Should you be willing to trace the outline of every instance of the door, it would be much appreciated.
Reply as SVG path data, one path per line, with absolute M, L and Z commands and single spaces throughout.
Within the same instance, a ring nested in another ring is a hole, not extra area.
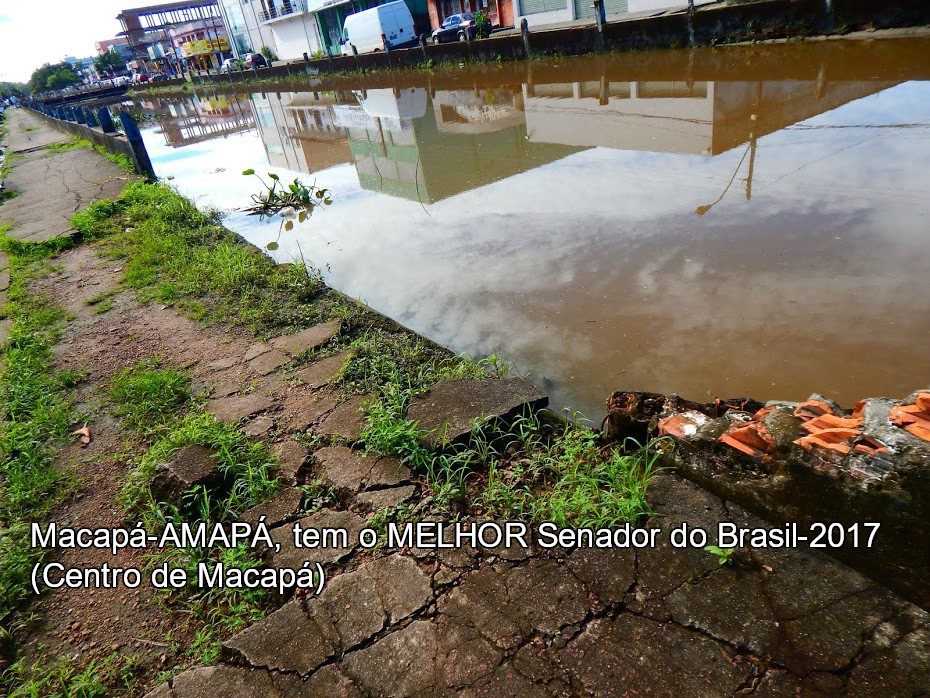
M 574 0 L 575 14 L 575 18 L 586 18 L 595 16 L 595 12 L 593 6 L 593 0 Z M 604 0 L 605 4 L 605 12 L 609 19 L 611 14 L 628 13 L 628 0 Z

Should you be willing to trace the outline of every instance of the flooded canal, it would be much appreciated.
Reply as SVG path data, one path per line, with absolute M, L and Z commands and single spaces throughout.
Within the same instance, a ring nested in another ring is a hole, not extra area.
M 816 390 L 850 405 L 865 395 L 904 396 L 930 377 L 930 296 L 930 169 L 930 41 L 898 39 L 853 45 L 843 41 L 587 58 L 444 72 L 369 76 L 361 86 L 309 79 L 250 93 L 220 92 L 140 101 L 157 119 L 143 132 L 156 172 L 200 204 L 227 210 L 226 225 L 283 261 L 303 258 L 321 270 L 330 284 L 455 352 L 504 355 L 551 395 L 554 407 L 569 405 L 599 419 L 606 396 L 615 389 L 675 392 L 692 400 L 747 395 L 762 399 L 803 399 Z M 259 182 L 240 173 L 248 167 L 331 189 L 334 204 L 288 232 L 234 210 L 249 204 Z

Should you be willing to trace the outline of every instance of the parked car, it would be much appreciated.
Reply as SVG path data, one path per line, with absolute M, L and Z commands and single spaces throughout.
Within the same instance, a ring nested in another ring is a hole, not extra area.
M 439 28 L 433 31 L 431 37 L 433 45 L 448 41 L 460 41 L 473 40 L 480 36 L 485 37 L 489 35 L 489 27 L 479 28 L 473 13 L 463 13 L 448 16 L 442 23 Z
M 125 75 L 121 75 L 113 78 L 111 83 L 115 86 L 121 86 L 128 85 L 132 81 L 130 76 Z
M 220 73 L 231 73 L 235 71 L 237 66 L 237 59 L 233 58 L 228 58 L 223 61 L 220 67 Z
M 152 82 L 156 82 L 165 81 L 169 79 L 165 73 L 159 72 L 150 76 L 149 81 Z
M 149 75 L 145 73 L 133 73 L 131 80 L 135 83 L 145 83 L 149 81 Z
M 248 69 L 267 67 L 268 63 L 264 55 L 260 53 L 249 53 L 245 60 L 245 64 Z
M 404 0 L 397 0 L 364 11 L 348 15 L 344 21 L 342 51 L 343 55 L 352 55 L 352 46 L 359 53 L 374 52 L 411 46 L 418 42 L 411 13 Z

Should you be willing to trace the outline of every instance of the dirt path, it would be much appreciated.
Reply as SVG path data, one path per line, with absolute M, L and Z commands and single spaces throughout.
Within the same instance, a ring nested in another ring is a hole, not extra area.
M 812 550 L 738 549 L 726 566 L 700 548 L 674 548 L 660 535 L 657 548 L 599 550 L 563 548 L 430 549 L 411 547 L 370 553 L 350 544 L 326 550 L 294 548 L 289 529 L 294 520 L 309 528 L 338 527 L 357 533 L 374 512 L 404 504 L 413 515 L 436 517 L 424 479 L 395 459 L 364 454 L 357 442 L 364 423 L 358 398 L 347 400 L 331 386 L 343 361 L 321 360 L 294 373 L 291 362 L 305 347 L 326 345 L 341 329 L 336 321 L 263 342 L 238 331 L 199 324 L 166 306 L 139 304 L 133 292 L 120 284 L 122 268 L 93 245 L 82 245 L 53 258 L 54 271 L 32 286 L 72 314 L 56 351 L 56 369 L 84 372 L 74 397 L 93 437 L 85 448 L 76 442 L 59 453 L 58 467 L 73 468 L 79 487 L 53 519 L 67 525 L 115 526 L 127 523 L 117 495 L 145 444 L 113 415 L 107 398 L 113 375 L 145 359 L 159 358 L 163 365 L 188 369 L 199 391 L 209 396 L 206 409 L 277 451 L 283 491 L 243 517 L 252 521 L 263 513 L 281 550 L 264 558 L 267 568 L 299 568 L 306 559 L 324 563 L 329 581 L 320 595 L 280 598 L 273 614 L 225 640 L 221 656 L 212 666 L 191 668 L 156 686 L 156 676 L 179 665 L 198 630 L 196 623 L 162 606 L 150 590 L 59 590 L 43 593 L 31 608 L 40 622 L 28 637 L 24 653 L 38 663 L 66 657 L 81 666 L 116 652 L 132 665 L 137 681 L 130 693 L 191 698 L 195 696 L 626 695 L 677 696 L 910 696 L 930 693 L 930 615 L 836 561 Z M 651 526 L 668 530 L 683 523 L 713 531 L 722 520 L 767 530 L 767 524 L 672 474 L 663 474 L 650 486 Z M 59 561 L 77 566 L 142 564 L 140 552 L 57 552 Z M 530 399 L 516 381 L 509 396 L 495 391 L 496 408 L 502 415 Z M 436 424 L 464 408 L 453 400 L 429 400 Z M 314 502 L 299 486 L 315 482 L 335 494 Z M 476 411 L 484 396 L 470 393 L 469 405 Z

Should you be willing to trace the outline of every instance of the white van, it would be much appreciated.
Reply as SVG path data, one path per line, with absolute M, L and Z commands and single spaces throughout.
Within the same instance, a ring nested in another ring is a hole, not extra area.
M 382 51 L 386 48 L 394 49 L 414 45 L 417 41 L 412 17 L 405 0 L 398 0 L 347 16 L 344 23 L 342 53 L 351 56 L 353 44 L 358 53 Z

